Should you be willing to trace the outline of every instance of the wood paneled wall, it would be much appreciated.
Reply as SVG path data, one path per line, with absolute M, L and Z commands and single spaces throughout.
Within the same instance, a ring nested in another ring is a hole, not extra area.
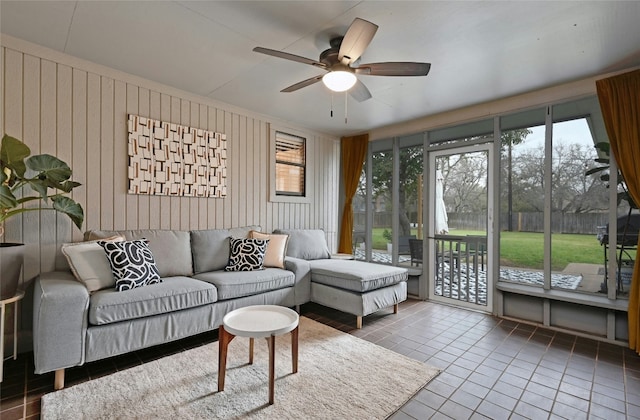
M 313 160 L 314 173 L 311 203 L 275 203 L 269 201 L 269 139 L 272 123 L 281 128 L 287 125 L 186 93 L 137 78 L 55 52 L 40 54 L 41 48 L 17 48 L 3 42 L 0 57 L 2 103 L 0 130 L 24 141 L 34 153 L 50 153 L 71 165 L 74 179 L 83 185 L 73 191 L 73 198 L 83 206 L 85 213 L 84 229 L 200 229 L 225 228 L 257 224 L 265 231 L 281 228 L 320 228 L 325 230 L 332 251 L 336 250 L 338 218 L 339 139 L 295 127 L 291 128 L 308 135 L 313 145 L 306 158 Z M 226 198 L 194 198 L 127 195 L 127 113 L 225 133 L 228 141 L 228 194 Z M 67 217 L 52 211 L 27 212 L 7 222 L 4 241 L 27 243 L 24 277 L 27 282 L 38 274 L 65 265 L 59 250 L 62 243 L 81 240 L 82 234 Z

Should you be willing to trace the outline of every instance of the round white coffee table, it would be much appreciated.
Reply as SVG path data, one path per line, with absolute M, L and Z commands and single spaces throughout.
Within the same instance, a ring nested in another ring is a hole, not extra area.
M 267 338 L 269 350 L 269 404 L 274 404 L 275 366 L 275 336 L 291 332 L 292 346 L 292 369 L 294 374 L 298 372 L 298 331 L 299 317 L 297 313 L 291 309 L 275 305 L 256 305 L 237 309 L 227 314 L 223 319 L 223 323 L 219 328 L 219 352 L 218 375 L 218 391 L 224 391 L 226 368 L 227 351 L 229 343 L 237 336 L 250 338 L 249 347 L 249 364 L 253 363 L 254 338 Z

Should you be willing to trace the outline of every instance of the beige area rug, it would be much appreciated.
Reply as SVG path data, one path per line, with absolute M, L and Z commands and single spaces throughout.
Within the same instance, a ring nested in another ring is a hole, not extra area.
M 291 374 L 291 340 L 289 334 L 276 337 L 276 362 L 275 405 L 268 405 L 268 356 L 266 340 L 256 340 L 253 366 L 248 364 L 248 338 L 237 337 L 229 345 L 225 390 L 217 393 L 217 368 L 218 342 L 173 355 L 42 396 L 42 419 L 184 419 L 239 418 L 276 419 L 384 419 L 391 415 L 440 372 L 438 369 L 301 316 L 299 334 L 299 369 L 297 374 Z

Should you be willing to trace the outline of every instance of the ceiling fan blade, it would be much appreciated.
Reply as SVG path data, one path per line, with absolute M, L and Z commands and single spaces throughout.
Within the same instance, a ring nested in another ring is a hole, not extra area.
M 384 62 L 380 63 L 373 63 L 363 64 L 353 70 L 358 74 L 380 76 L 424 76 L 428 74 L 431 66 L 431 63 L 407 62 Z
M 356 83 L 349 91 L 350 95 L 359 102 L 363 102 L 371 98 L 372 96 L 370 92 L 366 86 L 358 79 Z
M 316 83 L 322 80 L 323 75 L 319 75 L 294 84 L 280 91 L 283 92 L 292 92 L 311 85 Z
M 338 58 L 343 64 L 348 65 L 359 58 L 372 40 L 378 28 L 378 26 L 368 21 L 356 17 L 348 29 L 342 40 L 338 55 Z
M 300 56 L 288 53 L 282 51 L 276 50 L 260 47 L 255 47 L 252 51 L 272 56 L 289 60 L 305 64 L 311 65 L 325 69 L 327 66 L 323 63 L 310 59 Z

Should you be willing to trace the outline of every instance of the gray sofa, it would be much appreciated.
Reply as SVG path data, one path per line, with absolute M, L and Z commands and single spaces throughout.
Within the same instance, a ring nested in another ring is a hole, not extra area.
M 284 269 L 268 267 L 262 270 L 233 272 L 223 271 L 229 259 L 229 237 L 245 237 L 254 226 L 244 228 L 189 231 L 155 230 L 121 231 L 93 231 L 86 234 L 85 239 L 105 238 L 117 234 L 128 240 L 145 238 L 154 256 L 162 283 L 120 292 L 111 287 L 92 291 L 69 271 L 59 271 L 41 274 L 34 283 L 34 351 L 35 373 L 40 374 L 55 371 L 55 389 L 64 387 L 64 369 L 179 339 L 218 328 L 225 314 L 240 307 L 259 304 L 272 304 L 298 308 L 302 304 L 313 301 L 356 315 L 361 326 L 361 317 L 385 307 L 393 307 L 397 313 L 397 304 L 406 299 L 406 270 L 364 262 L 331 260 L 323 232 L 319 230 L 296 230 L 279 232 L 290 235 Z M 333 273 L 327 270 L 326 261 L 349 263 Z M 360 277 L 344 276 L 349 271 L 361 271 Z
M 362 328 L 362 317 L 373 313 L 383 308 L 393 307 L 395 314 L 398 310 L 398 303 L 407 299 L 407 288 L 408 270 L 403 268 L 350 260 L 331 259 L 322 230 L 277 230 L 273 233 L 289 235 L 289 246 L 287 250 L 288 261 L 294 262 L 301 282 L 309 285 L 309 300 L 356 316 L 356 328 Z

